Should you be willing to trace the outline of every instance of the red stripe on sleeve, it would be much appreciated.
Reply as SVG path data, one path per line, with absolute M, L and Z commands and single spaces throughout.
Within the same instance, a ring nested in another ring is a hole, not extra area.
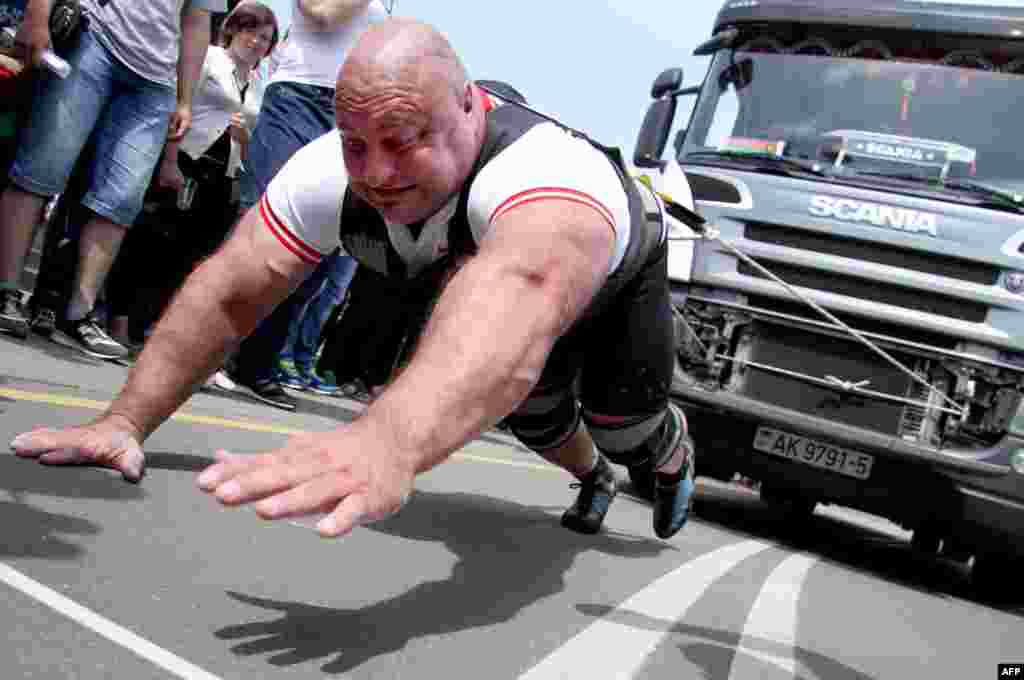
M 274 213 L 265 196 L 260 200 L 260 212 L 265 223 L 271 232 L 285 248 L 307 263 L 318 264 L 322 258 L 321 253 L 296 237 L 291 231 L 286 228 L 281 220 Z
M 604 204 L 589 194 L 575 190 L 561 187 L 538 187 L 515 194 L 498 205 L 492 213 L 489 222 L 493 223 L 499 216 L 511 209 L 527 203 L 545 199 L 565 200 L 589 206 L 597 210 L 614 230 L 615 224 L 613 213 Z

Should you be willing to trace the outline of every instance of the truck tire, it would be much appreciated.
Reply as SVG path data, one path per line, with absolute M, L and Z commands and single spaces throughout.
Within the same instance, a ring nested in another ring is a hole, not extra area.
M 774 487 L 762 485 L 760 492 L 761 500 L 778 509 L 788 518 L 795 520 L 809 519 L 813 514 L 817 501 L 787 490 L 779 489 Z
M 939 532 L 932 527 L 926 526 L 921 526 L 914 529 L 911 539 L 911 545 L 913 549 L 923 554 L 930 555 L 936 555 L 939 551 L 943 540 Z
M 1024 571 L 1024 560 L 1002 553 L 994 551 L 990 552 L 981 552 L 975 555 L 971 571 L 971 585 L 976 595 L 985 600 L 993 602 L 1018 604 L 1024 600 L 1024 586 L 1021 585 L 1020 576 Z

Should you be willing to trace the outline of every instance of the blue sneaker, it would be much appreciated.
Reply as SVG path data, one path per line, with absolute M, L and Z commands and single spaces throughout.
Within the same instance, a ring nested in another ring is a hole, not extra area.
M 311 369 L 305 375 L 307 382 L 307 389 L 316 393 L 328 396 L 336 396 L 341 394 L 341 388 L 337 383 L 334 375 L 332 371 L 324 371 L 322 376 L 317 374 L 316 371 Z
M 274 380 L 284 387 L 295 390 L 302 391 L 309 387 L 309 380 L 307 375 L 297 367 L 293 361 L 289 359 L 281 359 L 278 363 L 275 373 Z
M 661 461 L 656 464 L 654 477 L 653 530 L 658 537 L 664 539 L 670 538 L 683 528 L 687 521 L 692 505 L 695 487 L 694 478 L 695 446 L 687 431 L 686 418 L 677 405 L 670 404 L 669 409 L 675 423 L 671 443 Z M 680 466 L 676 472 L 668 473 L 658 470 L 672 463 L 677 464 L 682 457 Z

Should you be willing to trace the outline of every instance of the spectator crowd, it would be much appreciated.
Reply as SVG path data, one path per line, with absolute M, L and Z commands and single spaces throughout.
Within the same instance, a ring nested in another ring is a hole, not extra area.
M 334 92 L 336 73 L 359 34 L 388 14 L 380 0 L 294 1 L 289 29 L 283 33 L 272 9 L 257 0 L 0 0 L 0 28 L 9 27 L 16 35 L 0 53 L 0 145 L 5 172 L 0 199 L 0 330 L 22 339 L 34 333 L 100 359 L 128 362 L 139 352 L 162 313 L 192 270 L 220 246 L 244 212 L 255 208 L 271 179 L 297 150 L 334 128 Z M 402 296 L 411 295 L 337 250 L 321 261 L 315 272 L 246 339 L 206 386 L 211 389 L 239 390 L 278 408 L 295 409 L 295 390 L 370 399 L 386 384 L 415 325 L 408 320 Z M 23 282 L 26 257 L 33 243 L 43 243 L 39 271 L 28 291 Z M 40 67 L 47 49 L 68 63 L 66 76 Z

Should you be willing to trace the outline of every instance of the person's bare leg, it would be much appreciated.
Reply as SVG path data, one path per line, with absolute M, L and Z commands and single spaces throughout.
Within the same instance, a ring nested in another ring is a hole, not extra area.
M 28 249 L 36 226 L 39 221 L 47 199 L 43 197 L 24 191 L 10 184 L 0 196 L 0 282 L 15 284 L 19 281 Z
M 82 318 L 94 308 L 99 292 L 109 273 L 126 234 L 126 228 L 98 215 L 94 216 L 83 228 L 79 248 L 79 264 L 67 315 L 70 320 L 77 320 Z

